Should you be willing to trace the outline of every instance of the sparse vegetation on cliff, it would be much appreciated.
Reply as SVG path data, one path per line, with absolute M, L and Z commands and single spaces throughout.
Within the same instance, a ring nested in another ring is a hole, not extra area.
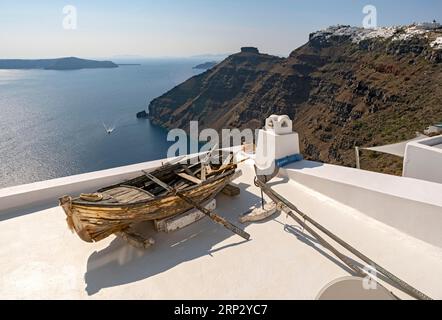
M 192 78 L 151 102 L 149 117 L 154 123 L 170 128 L 180 127 L 186 129 L 190 120 L 198 120 L 201 127 L 222 128 L 257 128 L 262 126 L 265 118 L 272 114 L 287 114 L 294 119 L 294 129 L 300 133 L 303 153 L 309 159 L 350 166 L 355 166 L 354 147 L 380 145 L 414 137 L 416 131 L 422 132 L 427 126 L 442 121 L 442 51 L 434 43 L 442 35 L 442 30 L 423 30 L 416 26 L 388 28 L 373 31 L 347 26 L 339 26 L 311 34 L 308 43 L 292 52 L 289 57 L 283 58 L 262 54 L 255 48 L 246 48 L 239 53 L 231 56 L 210 70 Z M 402 159 L 386 155 L 374 155 L 370 152 L 362 152 L 362 168 L 388 173 L 401 174 Z

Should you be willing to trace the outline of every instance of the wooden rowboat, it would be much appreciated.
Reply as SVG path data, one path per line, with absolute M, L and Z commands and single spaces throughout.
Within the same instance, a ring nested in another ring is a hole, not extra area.
M 192 208 L 204 209 L 198 205 L 212 199 L 236 177 L 237 166 L 230 155 L 226 162 L 216 165 L 207 160 L 195 163 L 189 160 L 184 163 L 167 164 L 151 172 L 141 172 L 139 177 L 103 188 L 92 194 L 82 194 L 76 197 L 64 196 L 58 200 L 67 217 L 67 223 L 70 229 L 76 232 L 81 239 L 87 242 L 99 241 L 113 234 L 124 235 L 125 239 L 140 240 L 145 244 L 145 239 L 140 239 L 138 235 L 131 233 L 131 226 L 144 221 L 160 220 L 183 213 Z M 217 222 L 222 224 L 237 233 L 235 227 L 222 218 L 211 212 L 203 212 Z

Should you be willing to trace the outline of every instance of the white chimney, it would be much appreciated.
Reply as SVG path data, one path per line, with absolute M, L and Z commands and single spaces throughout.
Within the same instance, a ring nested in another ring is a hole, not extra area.
M 292 162 L 301 160 L 302 156 L 300 155 L 299 138 L 298 133 L 292 131 L 292 120 L 286 115 L 271 115 L 266 121 L 265 128 L 258 131 L 258 136 L 255 160 L 255 164 L 258 170 L 258 174 L 267 175 L 271 175 L 277 168 Z

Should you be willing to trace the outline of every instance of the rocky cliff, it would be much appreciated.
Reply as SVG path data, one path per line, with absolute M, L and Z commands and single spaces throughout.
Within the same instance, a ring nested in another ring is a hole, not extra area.
M 255 48 L 245 48 L 239 53 L 231 56 L 210 70 L 192 78 L 151 102 L 149 116 L 154 123 L 170 128 L 180 127 L 187 129 L 190 120 L 199 120 L 200 127 L 223 128 L 257 128 L 262 126 L 265 118 L 272 114 L 287 114 L 294 119 L 294 129 L 300 133 L 304 155 L 310 159 L 350 166 L 355 166 L 354 146 L 369 146 L 395 142 L 414 137 L 416 131 L 422 131 L 430 124 L 442 121 L 442 30 L 411 26 L 370 30 L 346 26 L 336 26 L 311 34 L 309 42 L 292 52 L 289 57 L 283 58 L 262 54 Z M 394 157 L 365 152 L 362 155 L 362 166 L 367 169 L 399 174 L 401 170 L 401 160 Z

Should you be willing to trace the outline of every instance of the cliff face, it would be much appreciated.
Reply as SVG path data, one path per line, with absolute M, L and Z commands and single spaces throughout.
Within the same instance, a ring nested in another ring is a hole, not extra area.
M 211 62 L 207 62 L 200 64 L 199 64 L 193 67 L 193 69 L 196 69 L 207 70 L 215 66 L 217 66 L 215 65 L 219 63 L 215 61 L 209 61 Z
M 355 163 L 354 146 L 369 146 L 394 142 L 413 137 L 416 131 L 422 131 L 429 125 L 442 120 L 442 51 L 439 44 L 442 30 L 422 30 L 415 27 L 387 28 L 372 31 L 346 26 L 339 26 L 311 34 L 309 43 L 294 51 L 285 59 L 261 54 L 248 48 L 242 52 L 231 56 L 214 68 L 183 83 L 151 103 L 149 116 L 153 122 L 169 128 L 187 128 L 190 120 L 199 120 L 200 127 L 223 128 L 260 128 L 265 118 L 272 114 L 287 114 L 294 119 L 294 129 L 300 133 L 303 153 L 310 159 L 351 166 Z M 363 168 L 398 174 L 401 170 L 401 160 L 393 157 L 366 152 L 362 156 Z
M 219 129 L 234 123 L 237 117 L 237 111 L 238 105 L 242 104 L 245 96 L 249 95 L 254 85 L 267 75 L 274 65 L 283 59 L 251 51 L 245 48 L 242 52 L 231 56 L 213 68 L 184 82 L 159 98 L 152 101 L 149 107 L 149 116 L 154 123 L 170 128 L 183 128 L 187 129 L 191 120 L 198 120 L 201 127 L 209 127 Z

